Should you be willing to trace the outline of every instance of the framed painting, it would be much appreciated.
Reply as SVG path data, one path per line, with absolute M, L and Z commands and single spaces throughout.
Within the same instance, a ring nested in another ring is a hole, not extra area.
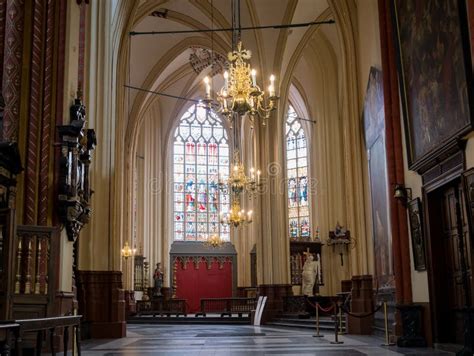
M 423 231 L 422 210 L 421 201 L 419 197 L 408 202 L 408 210 L 410 226 L 411 237 L 412 243 L 412 249 L 414 265 L 415 270 L 420 271 L 426 270 L 426 260 L 424 238 Z
M 375 254 L 374 258 L 375 276 L 378 286 L 382 288 L 392 287 L 393 277 L 392 236 L 391 234 L 389 212 L 389 195 L 385 140 L 385 123 L 384 100 L 382 72 L 373 66 L 370 71 L 364 103 L 364 107 L 362 116 L 368 160 L 369 188 L 370 187 L 373 241 Z
M 471 105 L 472 95 L 472 77 L 469 32 L 467 24 L 466 2 L 459 0 L 445 0 L 441 1 L 427 0 L 392 0 L 392 6 L 394 31 L 397 50 L 400 89 L 406 136 L 408 164 L 410 169 L 421 173 L 430 167 L 431 163 L 454 147 L 459 139 L 468 132 L 472 130 L 473 124 Z

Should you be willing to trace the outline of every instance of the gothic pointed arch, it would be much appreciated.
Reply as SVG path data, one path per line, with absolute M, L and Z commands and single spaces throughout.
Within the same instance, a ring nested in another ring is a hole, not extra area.
M 226 241 L 230 241 L 230 233 L 228 225 L 220 223 L 220 213 L 229 210 L 229 196 L 219 190 L 219 179 L 226 180 L 229 175 L 230 150 L 228 134 L 220 119 L 212 110 L 208 110 L 196 104 L 189 107 L 187 111 L 183 114 L 174 133 L 173 152 L 173 228 L 175 241 L 206 241 L 209 236 L 216 234 Z

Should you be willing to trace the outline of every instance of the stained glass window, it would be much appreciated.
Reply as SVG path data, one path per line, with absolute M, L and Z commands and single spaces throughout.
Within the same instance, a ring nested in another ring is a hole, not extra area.
M 307 142 L 302 125 L 298 119 L 294 109 L 290 104 L 286 124 L 286 147 L 287 169 L 288 191 L 288 201 L 289 235 L 291 239 L 295 239 L 300 238 L 309 239 L 311 231 L 310 226 L 309 193 L 308 195 L 308 163 Z
M 221 240 L 230 241 L 229 227 L 219 223 L 219 211 L 229 211 L 229 196 L 219 191 L 218 186 L 219 177 L 223 180 L 227 180 L 229 173 L 229 149 L 227 133 L 218 116 L 213 112 L 197 105 L 192 105 L 181 118 L 180 123 L 175 132 L 173 157 L 174 189 L 174 240 L 189 241 L 206 241 L 209 235 L 220 234 Z

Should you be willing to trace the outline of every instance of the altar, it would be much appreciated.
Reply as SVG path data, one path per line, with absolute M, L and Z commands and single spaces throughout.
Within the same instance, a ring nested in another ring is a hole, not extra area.
M 200 308 L 200 303 L 201 299 L 210 298 L 228 298 L 236 296 L 237 284 L 237 254 L 235 248 L 231 243 L 227 243 L 218 248 L 212 248 L 206 247 L 202 242 L 184 242 L 176 241 L 171 245 L 170 256 L 170 275 L 172 294 L 173 298 L 177 298 L 186 300 L 188 305 L 188 313 L 192 313 L 197 312 Z

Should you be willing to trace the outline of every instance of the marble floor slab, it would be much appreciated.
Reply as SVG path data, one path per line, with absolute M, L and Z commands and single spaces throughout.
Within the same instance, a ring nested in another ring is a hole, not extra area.
M 268 355 L 331 356 L 360 356 L 367 355 L 390 356 L 403 355 L 418 356 L 433 355 L 444 356 L 453 354 L 426 348 L 408 348 L 386 347 L 380 346 L 384 340 L 376 337 L 345 335 L 339 337 L 343 344 L 331 344 L 335 337 L 329 334 L 321 338 L 314 338 L 311 331 L 274 327 L 257 327 L 242 325 L 140 325 L 127 325 L 127 338 L 112 340 L 87 340 L 82 343 L 82 355 L 89 356 L 126 356 L 149 355 L 204 355 L 235 356 L 246 355 L 257 356 Z

